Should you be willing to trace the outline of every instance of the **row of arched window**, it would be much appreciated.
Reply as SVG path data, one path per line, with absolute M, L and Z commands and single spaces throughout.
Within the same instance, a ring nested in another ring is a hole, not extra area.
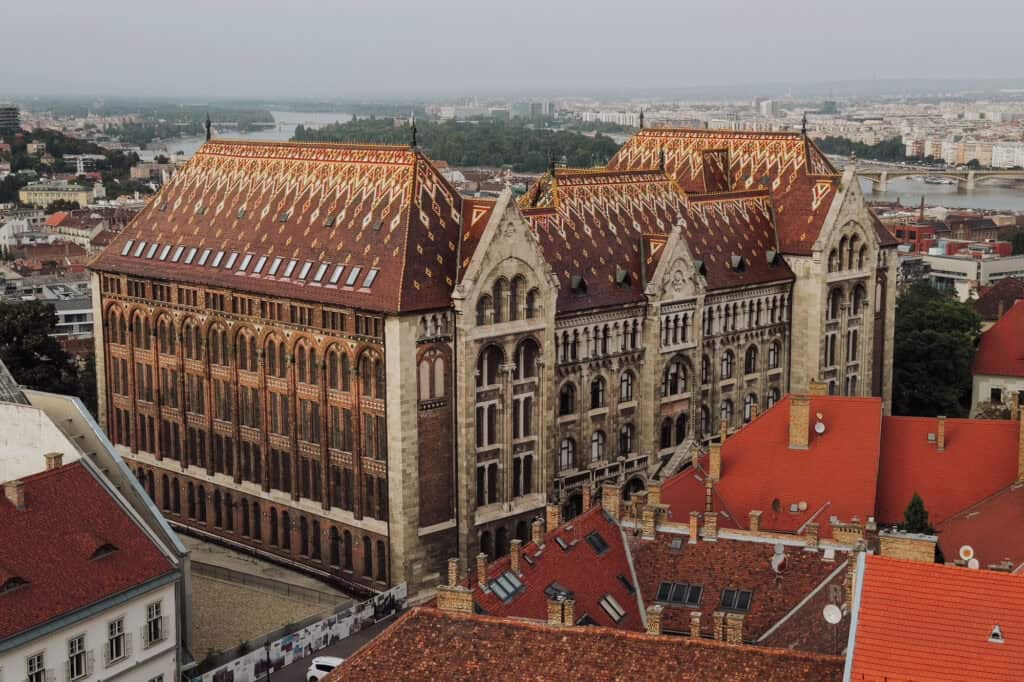
M 581 335 L 580 329 L 563 331 L 555 336 L 555 353 L 560 363 L 574 362 L 580 359 L 580 343 L 582 338 L 584 353 L 582 357 L 587 358 L 603 356 L 615 353 L 636 350 L 640 344 L 640 324 L 638 320 L 626 320 L 620 326 L 619 322 L 584 328 Z
M 558 455 L 558 468 L 560 472 L 574 469 L 580 466 L 577 456 L 577 442 L 572 436 L 566 436 L 561 439 Z M 607 437 L 603 430 L 595 430 L 591 435 L 589 457 L 587 461 L 591 463 L 604 461 L 609 457 Z M 631 423 L 625 423 L 620 427 L 617 455 L 628 456 L 634 452 L 636 444 L 635 433 L 635 426 Z
M 719 332 L 723 333 L 734 332 L 740 329 L 750 329 L 766 324 L 772 324 L 785 321 L 787 300 L 785 295 L 777 295 L 754 301 L 745 301 L 706 307 L 702 317 L 703 335 L 708 336 Z
M 827 303 L 827 320 L 835 320 L 839 319 L 841 312 L 843 303 L 846 297 L 842 287 L 838 286 L 834 286 L 829 291 Z M 866 304 L 866 288 L 861 284 L 856 284 L 849 295 L 850 311 L 850 315 L 855 316 L 862 313 Z
M 562 386 L 559 395 L 559 416 L 573 415 L 577 410 L 577 391 L 575 383 L 567 380 Z M 597 375 L 591 379 L 590 386 L 589 409 L 599 409 L 607 406 L 606 381 L 603 376 Z M 634 400 L 634 392 L 635 376 L 632 371 L 626 370 L 620 374 L 618 398 L 619 402 L 628 402 Z
M 478 299 L 476 309 L 476 325 L 481 325 L 534 318 L 538 312 L 539 292 L 535 287 L 527 291 L 527 281 L 522 275 L 518 275 L 509 282 L 506 278 L 500 278 L 494 283 L 491 294 L 484 294 Z
M 476 386 L 482 388 L 494 386 L 499 383 L 499 369 L 505 361 L 505 352 L 499 347 L 492 344 L 482 349 L 477 359 Z M 531 338 L 522 339 L 517 345 L 514 356 L 515 362 L 512 376 L 513 380 L 526 379 L 536 377 L 540 350 L 538 344 Z
M 856 234 L 849 237 L 844 235 L 840 240 L 839 245 L 830 251 L 828 259 L 828 272 L 838 272 L 844 270 L 856 269 L 861 270 L 866 267 L 868 259 L 868 246 L 862 243 Z

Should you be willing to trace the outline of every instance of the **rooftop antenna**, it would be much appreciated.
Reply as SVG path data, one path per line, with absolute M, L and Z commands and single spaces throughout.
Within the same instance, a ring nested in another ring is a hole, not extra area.
M 208 143 L 211 139 L 211 135 L 212 125 L 210 117 L 209 112 L 207 112 L 205 122 L 205 139 Z
M 639 118 L 639 127 L 642 131 L 644 128 L 644 112 L 643 108 L 640 109 Z
M 805 138 L 807 135 L 807 113 L 808 112 L 804 111 L 802 116 L 801 129 L 801 133 Z
M 411 148 L 415 149 L 417 146 L 417 130 L 415 118 L 415 112 L 413 108 L 410 115 L 411 135 Z

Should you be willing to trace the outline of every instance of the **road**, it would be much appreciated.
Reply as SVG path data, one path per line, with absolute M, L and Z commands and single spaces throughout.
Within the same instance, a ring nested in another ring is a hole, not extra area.
M 347 658 L 363 645 L 377 636 L 393 622 L 394 616 L 373 625 L 310 656 L 294 662 L 281 670 L 273 673 L 271 678 L 272 682 L 306 682 L 305 674 L 313 658 L 317 656 L 333 656 L 341 658 Z

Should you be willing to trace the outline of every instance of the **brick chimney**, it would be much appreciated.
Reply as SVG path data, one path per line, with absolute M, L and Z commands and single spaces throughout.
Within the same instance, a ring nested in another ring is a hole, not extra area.
M 812 396 L 828 396 L 828 383 L 815 379 L 810 381 L 809 386 L 809 394 Z
M 731 644 L 742 644 L 742 628 L 744 616 L 738 613 L 728 613 L 726 616 L 726 641 Z
M 522 542 L 519 538 L 511 540 L 510 545 L 510 566 L 512 571 L 518 575 L 520 572 L 520 565 L 522 549 Z
M 660 505 L 661 501 L 662 483 L 659 481 L 651 481 L 648 485 L 647 490 L 648 494 L 647 503 L 649 505 Z
M 483 588 L 486 586 L 487 576 L 487 554 L 481 552 L 476 557 L 476 562 L 477 580 L 480 587 Z
M 756 533 L 760 532 L 760 524 L 762 512 L 758 510 L 751 510 L 749 513 L 749 528 L 751 532 Z
M 1019 395 L 1017 391 L 1013 391 L 1011 394 L 1010 418 L 1015 421 L 1019 418 L 1020 404 Z
M 751 421 L 757 418 L 759 411 L 758 403 L 754 403 L 750 409 Z
M 713 542 L 717 541 L 717 522 L 718 516 L 716 512 L 705 514 L 704 533 L 704 541 Z
M 642 512 L 642 539 L 654 540 L 656 534 L 657 512 L 655 508 L 647 505 Z
M 654 604 L 647 607 L 646 611 L 647 623 L 647 633 L 651 635 L 662 635 L 662 618 L 663 606 L 658 604 Z
M 818 548 L 819 540 L 819 524 L 812 522 L 805 525 L 806 547 L 808 549 L 812 549 L 816 550 Z
M 1017 478 L 1018 482 L 1024 482 L 1024 411 L 1022 411 L 1018 420 L 1019 433 L 1018 438 L 1018 474 Z
M 807 450 L 809 443 L 809 419 L 810 399 L 806 396 L 795 396 L 791 397 L 789 427 L 789 449 Z
M 459 560 L 451 557 L 448 561 L 448 584 L 437 586 L 437 605 L 440 610 L 466 613 L 474 613 L 472 591 L 459 584 Z
M 721 452 L 722 446 L 718 443 L 712 443 L 709 448 L 710 452 L 709 459 L 709 464 L 708 479 L 714 482 L 720 481 L 721 475 Z
M 448 580 L 447 585 L 453 587 L 457 586 L 459 581 L 459 560 L 453 557 L 448 559 Z
M 720 421 L 720 443 L 724 443 L 727 437 L 728 425 L 728 421 L 724 419 Z
M 534 544 L 541 547 L 544 543 L 544 537 L 545 533 L 544 522 L 539 517 L 534 519 L 531 525 L 531 539 Z
M 550 503 L 546 507 L 546 528 L 550 531 L 558 527 L 561 523 L 560 508 L 558 504 Z
M 45 461 L 45 468 L 47 471 L 57 469 L 62 466 L 62 452 L 51 452 L 44 455 Z
M 574 609 L 575 601 L 570 598 L 566 598 L 563 602 L 562 619 L 563 617 L 563 625 L 570 626 L 575 625 Z
M 574 625 L 575 621 L 574 614 L 574 600 L 560 595 L 559 597 L 547 600 L 547 619 L 548 625 L 555 626 L 569 626 Z
M 701 638 L 701 620 L 702 614 L 699 610 L 690 612 L 689 625 L 689 633 L 692 638 Z
M 562 604 L 563 600 L 561 596 L 557 598 L 547 600 L 547 624 L 553 626 L 560 626 L 563 624 L 562 613 L 563 608 Z
M 944 452 L 945 448 L 945 422 L 946 418 L 943 414 L 937 417 L 936 446 L 936 452 Z
M 17 480 L 13 480 L 4 484 L 4 490 L 6 498 L 19 510 L 25 509 L 26 505 L 26 498 L 23 481 Z
M 713 636 L 715 640 L 720 641 L 724 639 L 724 630 L 725 612 L 720 611 L 716 611 L 712 613 L 713 621 Z
M 583 486 L 582 493 L 582 511 L 585 512 L 591 508 L 592 504 L 592 486 L 588 483 Z
M 616 484 L 603 484 L 601 490 L 601 503 L 604 510 L 608 515 L 615 519 L 620 518 L 620 503 L 621 499 L 619 489 Z
M 695 511 L 691 511 L 689 515 L 689 544 L 696 544 L 699 540 L 699 522 L 700 514 Z

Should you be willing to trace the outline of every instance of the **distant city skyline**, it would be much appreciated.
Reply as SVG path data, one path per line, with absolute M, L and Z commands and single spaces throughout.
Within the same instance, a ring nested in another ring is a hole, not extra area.
M 415 97 L 505 93 L 638 95 L 693 90 L 745 92 L 763 85 L 858 82 L 865 86 L 896 80 L 939 79 L 969 83 L 977 79 L 1019 79 L 1020 45 L 1016 32 L 1024 16 L 1024 7 L 988 0 L 970 3 L 871 0 L 848 4 L 795 2 L 706 4 L 648 2 L 625 4 L 596 0 L 586 3 L 540 3 L 533 0 L 490 6 L 458 0 L 441 3 L 321 3 L 299 0 L 284 5 L 263 0 L 206 3 L 184 0 L 171 6 L 131 3 L 121 0 L 89 5 L 61 0 L 50 4 L 20 3 L 6 9 L 7 35 L 0 53 L 9 68 L 0 83 L 0 95 L 45 95 L 209 97 Z M 55 23 L 69 34 L 40 43 L 42 31 Z

